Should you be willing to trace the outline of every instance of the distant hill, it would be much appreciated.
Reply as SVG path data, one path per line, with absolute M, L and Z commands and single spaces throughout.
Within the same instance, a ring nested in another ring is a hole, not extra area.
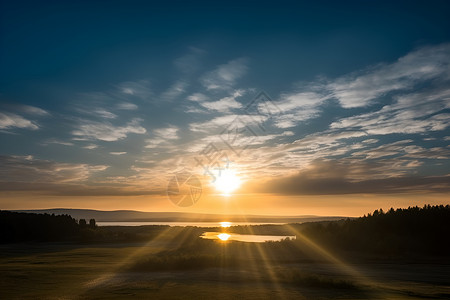
M 340 216 L 329 216 L 325 217 L 321 216 L 306 215 L 302 216 L 286 216 L 242 215 L 203 214 L 191 213 L 169 212 L 146 212 L 130 210 L 103 211 L 99 210 L 83 209 L 76 209 L 57 208 L 53 209 L 33 210 L 15 210 L 15 212 L 37 213 L 41 214 L 45 213 L 59 215 L 69 215 L 76 219 L 94 219 L 98 222 L 218 222 L 223 221 L 238 222 L 291 223 L 297 223 L 321 221 L 326 221 L 339 220 L 345 218 Z

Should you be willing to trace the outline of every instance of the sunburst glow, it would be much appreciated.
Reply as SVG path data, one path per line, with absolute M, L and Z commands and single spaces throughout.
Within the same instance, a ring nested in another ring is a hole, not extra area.
M 223 222 L 220 222 L 221 227 L 228 228 L 226 227 L 231 227 L 231 222 L 225 222 L 227 221 Z
M 229 239 L 230 235 L 225 233 L 222 233 L 218 235 L 218 238 L 223 241 L 227 241 Z
M 241 185 L 241 179 L 237 176 L 236 172 L 230 169 L 225 169 L 227 170 L 222 170 L 213 183 L 214 187 L 219 191 L 223 193 L 221 195 L 228 196 L 234 191 Z

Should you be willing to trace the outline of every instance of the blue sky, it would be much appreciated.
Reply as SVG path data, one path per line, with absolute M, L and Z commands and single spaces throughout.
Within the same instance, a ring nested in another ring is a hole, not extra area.
M 173 208 L 164 196 L 168 178 L 177 170 L 186 169 L 203 176 L 206 196 L 209 178 L 195 162 L 209 144 L 226 149 L 219 135 L 238 119 L 248 117 L 245 107 L 263 90 L 278 113 L 271 115 L 254 115 L 245 121 L 251 127 L 256 119 L 264 124 L 264 130 L 252 132 L 258 137 L 248 140 L 248 132 L 239 136 L 245 145 L 238 156 L 229 152 L 232 165 L 244 181 L 240 193 L 289 198 L 289 205 L 295 207 L 296 196 L 370 195 L 381 199 L 376 205 L 385 205 L 385 195 L 408 198 L 410 194 L 433 195 L 448 204 L 450 140 L 450 35 L 449 4 L 445 1 L 400 1 L 393 3 L 380 1 L 308 2 L 291 1 L 197 2 L 188 5 L 182 1 L 108 1 L 38 2 L 13 1 L 0 3 L 0 193 L 4 208 L 39 208 L 53 206 L 105 207 L 98 198 L 109 196 L 121 197 L 120 208 L 169 210 Z M 56 197 L 51 204 L 41 200 L 46 197 Z

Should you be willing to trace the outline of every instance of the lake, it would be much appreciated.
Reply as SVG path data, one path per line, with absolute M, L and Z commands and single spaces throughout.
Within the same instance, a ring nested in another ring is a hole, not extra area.
M 258 243 L 270 241 L 280 241 L 286 239 L 296 239 L 296 236 L 272 235 L 264 235 L 242 234 L 231 233 L 217 232 L 204 232 L 200 237 L 204 239 L 209 239 L 225 241 L 234 241 L 247 242 Z
M 233 226 L 254 225 L 269 225 L 267 224 L 279 225 L 286 224 L 284 223 L 278 223 L 270 222 L 266 223 L 262 222 L 97 222 L 96 224 L 99 226 L 134 226 L 157 225 L 179 226 L 184 227 L 190 226 L 201 227 L 228 227 Z

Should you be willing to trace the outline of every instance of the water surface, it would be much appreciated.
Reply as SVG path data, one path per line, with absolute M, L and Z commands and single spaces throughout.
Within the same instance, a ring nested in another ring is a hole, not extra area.
M 155 225 L 159 225 L 178 226 L 185 227 L 189 226 L 204 227 L 227 227 L 234 226 L 255 225 L 266 225 L 270 224 L 275 225 L 282 225 L 286 223 L 282 223 L 266 222 L 268 223 L 260 222 L 97 222 L 97 226 L 134 226 Z
M 204 239 L 209 239 L 227 241 L 233 241 L 248 242 L 259 243 L 269 241 L 280 241 L 286 239 L 296 239 L 296 236 L 276 235 L 264 235 L 242 234 L 231 233 L 217 232 L 204 232 L 200 237 Z

